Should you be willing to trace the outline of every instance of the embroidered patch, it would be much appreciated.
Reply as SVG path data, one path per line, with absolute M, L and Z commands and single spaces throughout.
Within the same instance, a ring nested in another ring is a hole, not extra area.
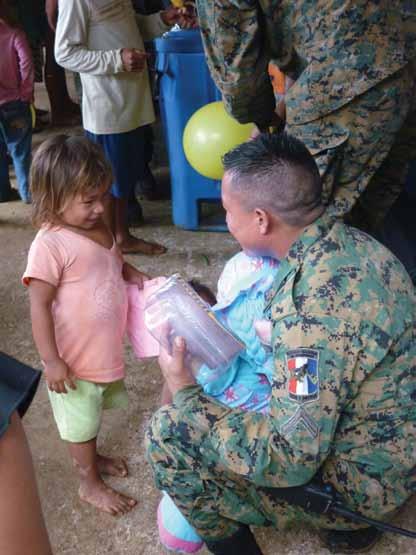
M 319 366 L 318 364 L 319 354 L 317 350 L 305 348 L 300 348 L 291 350 L 286 353 L 286 360 L 288 375 L 288 393 L 289 399 L 300 404 L 304 404 L 319 399 Z
M 314 439 L 318 436 L 319 428 L 315 420 L 305 411 L 303 407 L 299 406 L 296 410 L 295 414 L 282 426 L 280 430 L 283 436 L 287 436 L 293 433 L 298 428 L 300 424 L 304 427 L 307 433 Z

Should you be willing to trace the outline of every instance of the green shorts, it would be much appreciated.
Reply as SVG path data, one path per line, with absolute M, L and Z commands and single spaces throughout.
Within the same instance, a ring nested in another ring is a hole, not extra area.
M 76 380 L 77 390 L 67 388 L 68 394 L 59 394 L 48 390 L 54 416 L 60 436 L 64 440 L 73 443 L 82 443 L 97 437 L 101 421 L 102 410 L 114 408 L 126 408 L 128 404 L 127 394 L 123 380 L 104 384 L 99 384 L 82 380 Z

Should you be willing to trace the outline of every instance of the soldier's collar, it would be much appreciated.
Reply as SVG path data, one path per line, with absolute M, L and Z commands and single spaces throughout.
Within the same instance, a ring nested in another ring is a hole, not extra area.
M 336 220 L 334 216 L 324 212 L 324 214 L 304 229 L 304 231 L 296 241 L 291 246 L 285 259 L 289 264 L 290 266 L 297 265 L 304 259 L 307 252 L 316 242 L 319 239 L 326 234 L 333 226 Z
M 280 263 L 278 271 L 273 285 L 266 295 L 266 303 L 265 312 L 269 309 L 276 294 L 287 281 L 291 275 L 297 272 L 298 267 L 300 266 L 308 250 L 322 237 L 332 228 L 336 220 L 334 216 L 330 215 L 325 212 L 322 216 L 306 227 L 302 234 L 290 248 L 287 255 Z

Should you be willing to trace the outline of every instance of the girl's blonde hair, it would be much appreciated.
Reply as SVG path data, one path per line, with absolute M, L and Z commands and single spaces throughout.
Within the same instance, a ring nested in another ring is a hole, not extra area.
M 102 148 L 83 136 L 71 136 L 60 134 L 43 142 L 37 150 L 33 158 L 30 175 L 32 202 L 32 222 L 36 226 L 59 224 L 60 215 L 74 197 L 80 194 L 84 195 L 94 190 L 109 186 L 112 180 L 112 173 L 110 163 L 105 159 Z

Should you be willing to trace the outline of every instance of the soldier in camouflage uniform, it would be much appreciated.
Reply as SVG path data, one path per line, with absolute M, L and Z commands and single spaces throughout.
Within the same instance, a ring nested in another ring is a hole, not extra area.
M 270 298 L 265 302 L 265 314 L 272 320 L 275 367 L 269 415 L 227 408 L 203 393 L 183 364 L 184 346 L 179 340 L 172 357 L 164 353 L 159 362 L 175 401 L 156 412 L 147 433 L 147 449 L 158 489 L 167 491 L 214 553 L 260 554 L 247 525 L 284 527 L 289 522 L 301 519 L 319 528 L 353 530 L 354 524 L 338 518 L 309 513 L 278 499 L 271 489 L 307 484 L 317 473 L 326 482 L 332 483 L 350 508 L 375 519 L 388 519 L 409 497 L 415 489 L 416 403 L 416 300 L 413 286 L 403 266 L 388 250 L 371 237 L 338 221 L 321 203 L 321 180 L 312 156 L 299 141 L 286 135 L 262 135 L 226 154 L 222 193 L 229 230 L 247 253 L 265 254 L 281 260 Z M 351 549 L 374 540 L 357 532 L 331 533 L 329 545 L 337 544 L 337 537 Z
M 255 121 L 262 129 L 272 122 L 275 102 L 267 71 L 268 61 L 273 60 L 280 69 L 297 80 L 286 96 L 286 131 L 303 141 L 314 156 L 323 179 L 323 200 L 338 217 L 348 215 L 348 220 L 370 231 L 377 229 L 404 186 L 409 160 L 416 157 L 415 59 L 416 55 L 416 0 L 223 0 L 197 0 L 199 19 L 210 70 L 221 92 L 228 111 L 240 122 Z

